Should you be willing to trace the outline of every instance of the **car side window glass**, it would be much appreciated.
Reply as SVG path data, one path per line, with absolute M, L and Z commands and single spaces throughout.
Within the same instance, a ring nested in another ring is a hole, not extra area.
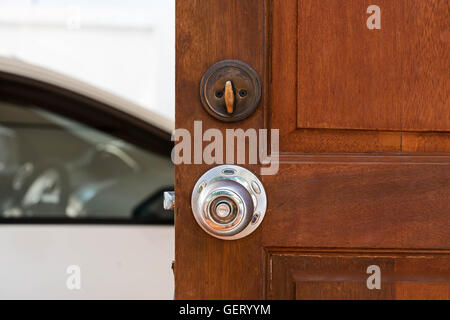
M 37 106 L 0 101 L 0 219 L 34 218 L 38 219 L 51 218 L 74 220 L 79 219 L 142 221 L 165 224 L 173 222 L 173 216 L 163 211 L 162 200 L 163 191 L 172 190 L 174 169 L 169 155 L 162 155 L 143 148 L 73 120 L 42 109 Z

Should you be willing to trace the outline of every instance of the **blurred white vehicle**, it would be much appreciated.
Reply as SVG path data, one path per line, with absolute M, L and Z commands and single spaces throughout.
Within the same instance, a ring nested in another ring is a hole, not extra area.
M 173 166 L 170 159 L 172 122 L 133 103 L 81 82 L 54 72 L 12 59 L 0 58 L 0 299 L 171 299 L 173 295 L 173 279 L 171 267 L 174 251 L 173 212 L 164 211 L 162 205 L 162 192 L 173 188 Z M 80 290 L 67 285 L 73 275 L 71 266 L 78 266 Z

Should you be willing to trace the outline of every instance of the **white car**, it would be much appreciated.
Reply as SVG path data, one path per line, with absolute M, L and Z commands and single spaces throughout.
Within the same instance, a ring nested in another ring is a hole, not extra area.
M 172 122 L 128 101 L 63 75 L 12 59 L 0 58 L 0 299 L 171 299 L 173 295 L 173 276 L 171 268 L 174 252 L 173 212 L 163 210 L 163 192 L 173 189 L 174 169 L 170 159 Z M 74 275 L 73 270 L 77 271 L 77 286 L 70 285 Z

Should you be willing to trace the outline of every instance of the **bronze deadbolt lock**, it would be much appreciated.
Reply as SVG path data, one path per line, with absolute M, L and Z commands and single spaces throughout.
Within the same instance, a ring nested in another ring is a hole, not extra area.
M 227 122 L 236 122 L 244 119 L 254 112 L 261 98 L 261 85 L 259 77 L 255 70 L 245 63 L 237 60 L 224 60 L 214 64 L 206 71 L 201 80 L 200 89 L 201 100 L 206 111 L 215 118 Z

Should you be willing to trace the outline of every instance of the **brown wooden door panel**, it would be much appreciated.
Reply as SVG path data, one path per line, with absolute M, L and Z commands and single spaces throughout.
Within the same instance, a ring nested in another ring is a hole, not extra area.
M 448 0 L 422 1 L 418 0 L 380 1 L 382 25 L 380 30 L 370 30 L 366 28 L 367 7 L 374 3 L 364 0 L 350 1 L 328 0 L 272 1 L 270 13 L 271 29 L 271 101 L 267 126 L 280 129 L 281 150 L 292 152 L 388 152 L 396 151 L 415 152 L 450 152 L 450 137 L 442 132 L 450 131 L 450 85 L 448 73 L 450 62 L 448 14 Z
M 319 247 L 417 248 L 449 248 L 450 241 L 450 157 L 398 156 L 386 157 L 330 155 L 298 155 L 282 157 L 278 175 L 262 176 L 270 205 L 265 223 L 261 226 L 262 232 L 262 243 L 266 246 Z
M 268 249 L 267 297 L 271 299 L 304 299 L 308 300 L 327 299 L 450 299 L 450 252 L 390 251 L 352 251 L 332 252 L 308 250 L 290 251 L 286 250 Z M 367 271 L 368 266 L 378 266 L 380 271 L 380 288 L 368 289 L 367 280 L 372 273 Z
M 215 62 L 225 59 L 237 59 L 250 64 L 264 80 L 266 66 L 264 53 L 266 49 L 264 45 L 266 36 L 266 5 L 259 0 L 200 0 L 196 1 L 186 0 L 176 0 L 176 105 L 175 122 L 176 128 L 184 128 L 193 133 L 194 120 L 201 120 L 203 129 L 216 128 L 224 132 L 226 128 L 235 127 L 231 124 L 220 122 L 207 114 L 202 105 L 199 94 L 199 87 L 202 74 Z M 177 205 L 175 212 L 175 294 L 177 299 L 257 299 L 260 295 L 260 276 L 263 262 L 259 260 L 261 255 L 253 238 L 246 238 L 241 241 L 225 242 L 211 237 L 204 233 L 194 220 L 190 204 L 191 193 L 198 178 L 212 166 L 209 165 L 182 164 L 175 166 L 175 189 Z M 267 100 L 264 94 L 258 108 L 254 114 L 237 126 L 241 128 L 259 128 L 263 125 L 264 106 Z M 255 171 L 259 168 L 255 165 L 247 167 Z M 219 270 L 216 274 L 210 270 Z
M 450 101 L 449 97 L 450 43 L 445 35 L 449 32 L 448 14 L 448 0 L 432 0 L 428 1 L 416 0 L 380 0 L 375 3 L 382 9 L 381 18 L 381 30 L 369 30 L 365 23 L 368 16 L 366 9 L 375 2 L 366 0 L 352 1 L 330 0 L 298 0 L 298 33 L 298 86 L 297 123 L 298 128 L 318 128 L 417 131 L 450 131 Z
M 176 164 L 175 186 L 176 198 L 175 222 L 176 244 L 175 279 L 176 299 L 262 299 L 449 299 L 450 213 L 450 182 L 449 27 L 449 2 L 445 0 L 352 0 L 177 0 L 176 11 L 176 127 L 193 132 L 193 121 L 201 119 L 203 129 L 216 128 L 224 134 L 226 129 L 280 129 L 280 171 L 274 176 L 260 176 L 268 196 L 268 207 L 264 220 L 256 232 L 241 240 L 225 241 L 208 236 L 196 223 L 190 205 L 191 193 L 198 178 L 214 165 L 202 164 Z M 254 114 L 239 123 L 223 123 L 209 116 L 201 104 L 199 86 L 202 75 L 211 65 L 223 59 L 241 60 L 255 69 L 262 81 L 262 99 Z M 365 288 L 367 263 L 379 265 L 382 273 L 382 291 Z M 373 3 L 381 7 L 382 30 L 367 30 L 367 7 Z M 244 165 L 258 175 L 260 164 Z

